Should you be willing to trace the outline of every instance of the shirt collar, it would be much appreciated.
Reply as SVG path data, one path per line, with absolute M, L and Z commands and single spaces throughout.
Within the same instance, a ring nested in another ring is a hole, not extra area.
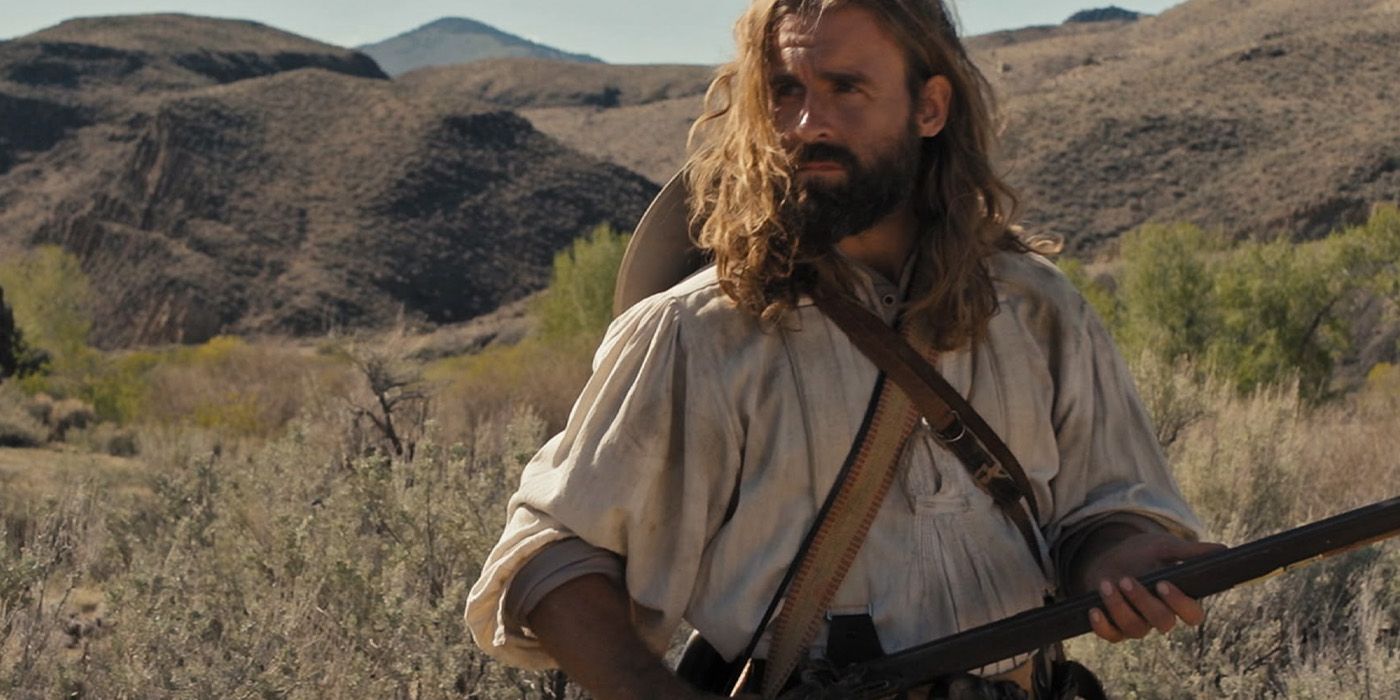
M 911 253 L 906 260 L 897 283 L 893 281 L 874 269 L 852 258 L 837 250 L 837 256 L 854 274 L 856 285 L 856 296 L 867 308 L 881 316 L 887 323 L 893 324 L 907 295 L 918 258 L 917 252 Z

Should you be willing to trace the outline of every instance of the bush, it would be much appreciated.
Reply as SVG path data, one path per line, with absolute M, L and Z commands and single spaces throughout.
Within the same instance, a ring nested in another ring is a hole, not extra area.
M 585 342 L 596 345 L 612 318 L 613 294 L 619 268 L 630 237 L 619 233 L 607 226 L 599 226 L 586 236 L 574 242 L 571 247 L 555 256 L 550 285 L 541 295 L 534 311 L 539 320 L 537 333 L 541 341 L 552 344 Z
M 1353 347 L 1349 323 L 1362 305 L 1379 297 L 1393 306 L 1400 301 L 1400 209 L 1382 206 L 1367 224 L 1342 231 L 1322 240 L 1299 244 L 1284 242 L 1227 245 L 1221 237 L 1190 226 L 1145 226 L 1123 240 L 1121 278 L 1116 296 L 1088 281 L 1072 263 L 1064 267 L 1107 321 L 1129 357 L 1148 350 L 1168 364 L 1184 360 L 1201 370 L 1210 369 L 1244 392 L 1296 380 L 1308 401 L 1326 397 L 1334 367 Z
M 31 415 L 26 406 L 27 398 L 16 388 L 8 383 L 0 382 L 0 447 L 35 447 L 44 443 L 48 432 L 45 426 Z
M 21 358 L 25 353 L 25 344 L 20 331 L 15 322 L 12 311 L 5 301 L 3 287 L 0 287 L 0 381 L 17 374 L 20 369 Z
M 92 426 L 98 418 L 91 406 L 82 401 L 74 399 L 66 399 L 53 403 L 49 417 L 50 441 L 64 441 L 70 432 L 82 430 Z
M 234 337 L 220 336 L 198 346 L 177 348 L 157 353 L 131 353 L 114 359 L 105 381 L 96 385 L 125 422 L 140 425 L 191 426 L 231 437 L 270 437 L 278 434 L 313 402 L 346 394 L 351 379 L 349 364 L 342 358 L 318 354 L 294 346 L 275 343 L 253 345 Z
M 1188 225 L 1166 226 L 1148 225 L 1128 235 L 1122 245 L 1123 269 L 1119 295 L 1122 311 L 1112 316 L 1120 320 L 1115 335 L 1129 355 L 1150 350 L 1169 363 L 1183 357 L 1200 359 L 1202 351 L 1216 334 L 1217 328 L 1212 258 L 1226 247 L 1223 237 Z
M 43 246 L 35 249 L 11 262 L 0 264 L 0 287 L 8 291 L 15 321 L 30 347 L 50 357 L 47 370 L 57 376 L 61 390 L 80 384 L 91 370 L 96 355 L 87 345 L 91 325 L 90 286 L 77 258 L 56 246 Z M 38 361 L 31 355 L 30 365 Z
M 110 423 L 99 423 L 87 429 L 74 432 L 66 436 L 66 442 L 83 448 L 92 453 L 128 458 L 137 456 L 140 452 L 139 441 L 136 430 L 126 427 L 119 427 Z

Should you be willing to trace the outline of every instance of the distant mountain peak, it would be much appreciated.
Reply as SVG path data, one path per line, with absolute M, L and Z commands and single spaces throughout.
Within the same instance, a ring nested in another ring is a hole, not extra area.
M 389 74 L 395 76 L 420 68 L 467 63 L 482 60 L 502 58 L 530 58 L 591 63 L 602 63 L 596 57 L 568 52 L 540 44 L 473 19 L 457 17 L 445 17 L 379 42 L 357 48 L 370 56 Z
M 1065 23 L 1088 23 L 1118 21 L 1135 21 L 1146 15 L 1115 6 L 1110 6 L 1103 8 L 1085 10 L 1075 13 Z
M 506 33 L 484 22 L 462 17 L 443 17 L 428 23 L 412 31 L 430 29 L 450 31 L 479 31 L 504 34 Z

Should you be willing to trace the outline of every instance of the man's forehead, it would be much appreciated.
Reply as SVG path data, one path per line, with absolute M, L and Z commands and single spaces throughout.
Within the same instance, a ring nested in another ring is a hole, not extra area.
M 829 59 L 863 63 L 881 63 L 893 56 L 901 55 L 898 44 L 871 12 L 857 6 L 847 6 L 810 14 L 790 14 L 779 19 L 774 29 L 774 65 L 779 68 L 794 57 Z
M 775 28 L 775 44 L 779 49 L 797 47 L 806 48 L 812 46 L 817 40 L 818 23 L 822 15 L 789 14 L 780 18 Z

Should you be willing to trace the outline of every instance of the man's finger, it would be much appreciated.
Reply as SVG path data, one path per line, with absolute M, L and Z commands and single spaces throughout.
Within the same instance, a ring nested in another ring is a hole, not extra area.
M 1100 593 L 1104 603 L 1104 607 L 1112 624 L 1126 636 L 1135 639 L 1139 639 L 1145 636 L 1152 630 L 1152 626 L 1142 618 L 1113 583 L 1105 580 L 1101 583 Z
M 1205 617 L 1205 610 L 1199 601 L 1186 595 L 1180 589 L 1169 583 L 1164 581 L 1158 583 L 1156 587 L 1157 594 L 1173 612 L 1176 616 L 1189 626 L 1197 626 L 1203 622 Z
M 1090 611 L 1089 617 L 1091 628 L 1097 636 L 1106 641 L 1113 643 L 1123 642 L 1126 638 L 1123 633 L 1111 624 L 1102 610 L 1095 608 Z
M 1159 599 L 1149 590 L 1145 588 L 1138 582 L 1130 578 L 1123 578 L 1118 585 L 1126 598 L 1143 618 L 1155 629 L 1164 634 L 1168 633 L 1174 628 L 1177 618 L 1176 613 L 1163 601 Z

